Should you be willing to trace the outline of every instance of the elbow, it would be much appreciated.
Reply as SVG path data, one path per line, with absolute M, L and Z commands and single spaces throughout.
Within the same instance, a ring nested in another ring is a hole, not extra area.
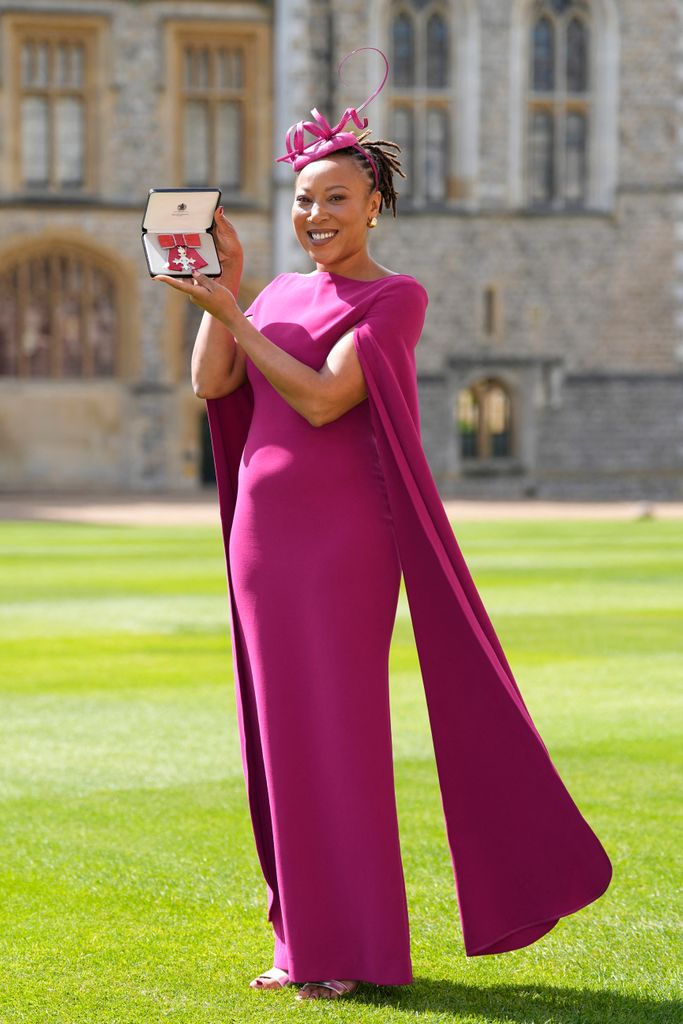
M 208 387 L 200 382 L 193 382 L 192 385 L 195 396 L 200 399 L 211 399 L 220 396 L 213 391 Z
M 333 417 L 329 415 L 330 410 L 319 403 L 314 403 L 306 413 L 305 417 L 310 425 L 317 428 L 322 426 L 329 422 Z

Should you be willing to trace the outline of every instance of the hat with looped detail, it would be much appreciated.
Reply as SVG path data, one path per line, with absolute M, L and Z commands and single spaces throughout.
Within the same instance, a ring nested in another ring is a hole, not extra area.
M 286 135 L 287 154 L 276 158 L 276 162 L 289 161 L 294 171 L 298 172 L 313 161 L 323 158 L 339 150 L 350 147 L 356 148 L 366 157 L 373 169 L 376 187 L 379 185 L 379 173 L 375 162 L 370 153 L 359 144 L 357 137 L 353 131 L 344 129 L 350 120 L 361 130 L 368 127 L 368 118 L 361 119 L 359 114 L 379 93 L 385 84 L 389 70 L 389 63 L 384 53 L 376 47 L 360 47 L 347 54 L 338 66 L 338 72 L 341 78 L 341 67 L 353 55 L 364 50 L 371 50 L 380 54 L 385 64 L 384 76 L 379 86 L 360 106 L 347 108 L 336 126 L 332 127 L 322 114 L 315 107 L 311 111 L 314 121 L 299 121 L 289 128 Z M 314 136 L 314 140 L 305 145 L 305 132 Z

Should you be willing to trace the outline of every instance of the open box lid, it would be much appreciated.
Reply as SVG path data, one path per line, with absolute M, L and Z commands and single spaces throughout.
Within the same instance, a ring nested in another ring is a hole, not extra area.
M 214 213 L 220 200 L 221 192 L 216 188 L 189 188 L 185 189 L 150 189 L 142 223 L 143 231 L 160 232 L 200 232 L 209 230 L 213 223 Z

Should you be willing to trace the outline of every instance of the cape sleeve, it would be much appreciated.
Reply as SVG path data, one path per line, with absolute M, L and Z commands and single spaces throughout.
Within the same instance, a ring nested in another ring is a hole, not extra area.
M 242 764 L 256 849 L 268 890 L 268 920 L 273 921 L 277 908 L 277 883 L 272 828 L 264 808 L 268 808 L 268 794 L 249 660 L 234 599 L 229 551 L 230 536 L 236 502 L 239 468 L 253 412 L 254 398 L 251 384 L 247 376 L 244 382 L 232 392 L 219 398 L 205 399 L 216 478 L 217 492 L 225 559 L 233 672 L 236 702 L 236 714 Z M 245 315 L 252 315 L 257 323 L 260 304 L 268 285 L 245 311 Z
M 215 468 L 220 513 L 225 541 L 229 538 L 237 491 L 237 474 L 253 411 L 253 392 L 248 377 L 242 385 L 230 394 L 217 399 L 205 399 Z M 262 303 L 267 294 L 285 274 L 279 274 L 258 294 L 244 312 L 244 316 L 251 316 L 258 327 L 258 314 Z
M 470 956 L 499 953 L 529 945 L 553 928 L 559 919 L 595 901 L 608 887 L 613 869 L 606 852 L 566 789 L 532 720 L 455 537 L 421 445 L 414 351 L 423 325 L 428 294 L 415 278 L 388 286 L 354 330 L 354 344 L 365 378 L 372 421 L 391 509 L 424 686 L 466 955 Z

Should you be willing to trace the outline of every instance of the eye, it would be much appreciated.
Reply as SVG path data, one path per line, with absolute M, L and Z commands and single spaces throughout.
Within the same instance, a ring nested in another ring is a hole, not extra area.
M 336 200 L 342 200 L 342 202 L 345 198 L 346 197 L 342 194 L 338 194 L 331 196 L 331 199 Z
M 296 196 L 296 201 L 300 203 L 310 202 L 310 200 L 307 196 L 301 195 Z

